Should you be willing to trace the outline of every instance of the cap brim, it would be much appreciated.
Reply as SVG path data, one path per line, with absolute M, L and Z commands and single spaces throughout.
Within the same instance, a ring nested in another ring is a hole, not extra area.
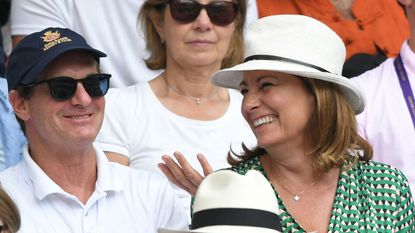
M 354 110 L 355 114 L 359 114 L 363 111 L 365 103 L 363 96 L 350 80 L 340 75 L 319 71 L 313 68 L 289 62 L 271 60 L 253 60 L 237 65 L 231 68 L 221 70 L 215 73 L 212 77 L 212 81 L 214 85 L 235 89 L 239 89 L 245 72 L 258 70 L 273 71 L 285 73 L 310 78 L 317 79 L 337 84 L 344 94 Z
M 24 76 L 24 80 L 23 78 L 20 82 L 20 84 L 29 84 L 35 81 L 39 74 L 55 59 L 60 55 L 67 52 L 72 51 L 84 51 L 90 53 L 98 62 L 100 57 L 104 57 L 108 56 L 104 53 L 98 50 L 91 47 L 89 48 L 84 46 L 76 45 L 71 45 L 73 46 L 68 46 L 64 48 L 52 51 L 51 52 L 48 56 L 46 56 L 41 60 L 33 65 Z

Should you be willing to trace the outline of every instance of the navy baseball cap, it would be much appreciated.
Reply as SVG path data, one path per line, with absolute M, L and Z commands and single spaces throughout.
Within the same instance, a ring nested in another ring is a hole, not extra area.
M 106 54 L 98 50 L 91 47 L 81 35 L 67 28 L 47 28 L 41 31 L 33 33 L 25 37 L 11 52 L 6 70 L 6 75 L 9 90 L 16 89 L 19 85 L 23 85 L 32 83 L 37 79 L 39 75 L 47 66 L 49 64 L 60 55 L 68 51 L 79 50 L 85 51 L 91 54 L 99 62 L 99 57 L 106 57 Z

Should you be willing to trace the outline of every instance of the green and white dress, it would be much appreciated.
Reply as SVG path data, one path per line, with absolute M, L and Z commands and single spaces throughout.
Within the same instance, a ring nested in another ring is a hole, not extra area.
M 329 226 L 329 232 L 343 233 L 344 232 L 377 232 L 415 232 L 415 217 L 414 206 L 408 182 L 402 172 L 385 164 L 371 161 L 372 162 L 359 162 L 348 170 L 340 172 Z M 282 200 L 277 192 L 275 192 L 278 199 L 280 211 L 280 217 L 282 222 L 283 232 L 294 232 L 298 233 L 305 232 L 287 210 Z M 259 170 L 267 177 L 258 157 L 256 157 L 229 169 L 244 175 L 249 170 Z

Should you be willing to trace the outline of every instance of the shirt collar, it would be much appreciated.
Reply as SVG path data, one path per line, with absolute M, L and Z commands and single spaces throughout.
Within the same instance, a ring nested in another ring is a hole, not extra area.
M 114 170 L 114 165 L 111 165 L 112 162 L 109 162 L 106 156 L 102 150 L 98 145 L 94 143 L 94 147 L 96 152 L 97 158 L 98 173 L 96 185 L 96 189 L 98 189 L 105 192 L 110 191 L 121 191 L 123 188 L 123 181 L 118 172 Z
M 30 155 L 28 151 L 28 145 L 25 145 L 23 156 L 29 179 L 33 185 L 34 192 L 37 199 L 41 200 L 49 195 L 54 194 L 62 194 L 68 196 L 72 195 L 66 192 L 51 179 L 48 176 L 33 160 Z M 123 189 L 123 182 L 119 174 L 115 171 L 106 157 L 104 153 L 99 147 L 94 144 L 94 148 L 96 153 L 97 163 L 97 168 L 98 174 L 94 192 L 98 192 L 119 191 Z

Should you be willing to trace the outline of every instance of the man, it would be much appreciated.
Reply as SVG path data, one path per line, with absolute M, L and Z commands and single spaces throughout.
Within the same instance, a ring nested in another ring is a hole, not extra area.
M 100 57 L 106 57 L 104 53 L 90 47 L 80 35 L 68 29 L 56 28 L 48 28 L 40 32 L 33 33 L 20 42 L 12 52 L 6 72 L 10 91 L 9 95 L 10 101 L 28 140 L 28 145 L 24 153 L 24 159 L 16 165 L 0 173 L 0 182 L 16 203 L 21 212 L 22 224 L 20 232 L 62 233 L 99 232 L 138 232 L 149 233 L 156 232 L 159 227 L 172 226 L 187 229 L 187 219 L 182 206 L 178 202 L 167 180 L 157 175 L 130 169 L 124 166 L 108 162 L 103 152 L 93 143 L 102 123 L 105 104 L 104 96 L 108 89 L 110 75 L 100 73 L 98 67 Z
M 402 170 L 407 177 L 411 187 L 412 195 L 415 195 L 415 154 L 415 110 L 413 93 L 415 93 L 415 2 L 412 0 L 400 0 L 400 2 L 406 6 L 406 12 L 410 27 L 411 34 L 408 40 L 402 44 L 399 58 L 390 58 L 383 63 L 378 67 L 355 78 L 351 79 L 362 91 L 366 100 L 366 106 L 364 112 L 357 116 L 357 121 L 359 125 L 359 133 L 372 144 L 374 152 L 373 160 L 387 163 Z M 401 71 L 406 71 L 406 76 Z

